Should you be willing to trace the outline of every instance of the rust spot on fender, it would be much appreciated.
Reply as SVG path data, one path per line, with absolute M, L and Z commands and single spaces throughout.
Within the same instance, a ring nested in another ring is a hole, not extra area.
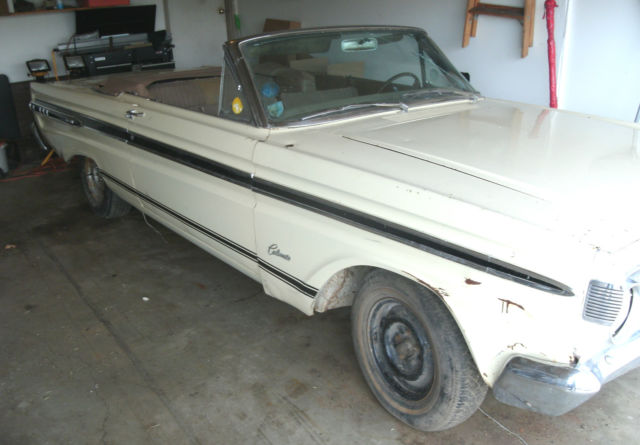
M 521 305 L 512 301 L 511 300 L 498 298 L 498 300 L 502 302 L 502 312 L 505 313 L 509 313 L 509 309 L 512 305 L 524 311 L 525 311 L 525 308 Z
M 480 285 L 483 283 L 474 280 L 470 278 L 466 278 L 465 283 L 468 285 Z
M 436 289 L 424 281 L 410 273 L 405 271 L 401 271 L 411 277 L 416 281 L 430 290 L 434 293 L 442 298 L 447 297 L 450 295 L 443 289 L 441 288 Z

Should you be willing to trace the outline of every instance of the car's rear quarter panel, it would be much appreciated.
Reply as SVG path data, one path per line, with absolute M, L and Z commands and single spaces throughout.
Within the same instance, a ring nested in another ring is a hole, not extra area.
M 108 169 L 124 181 L 127 185 L 132 185 L 132 179 L 129 167 L 130 162 L 131 148 L 123 141 L 114 138 L 102 132 L 86 127 L 71 125 L 35 112 L 34 116 L 36 123 L 48 142 L 54 147 L 58 154 L 68 161 L 76 156 L 84 156 L 93 158 L 100 168 Z M 32 101 L 52 104 L 115 125 L 121 126 L 124 114 L 127 109 L 127 104 L 120 102 L 113 97 L 94 93 L 83 88 L 65 85 L 32 84 Z M 113 183 L 108 183 L 118 194 L 139 208 L 139 200 L 125 189 Z

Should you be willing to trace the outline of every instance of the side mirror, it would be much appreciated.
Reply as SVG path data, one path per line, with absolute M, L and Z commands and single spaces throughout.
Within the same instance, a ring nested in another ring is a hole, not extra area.
M 462 76 L 468 81 L 470 82 L 470 73 L 466 72 L 461 72 Z

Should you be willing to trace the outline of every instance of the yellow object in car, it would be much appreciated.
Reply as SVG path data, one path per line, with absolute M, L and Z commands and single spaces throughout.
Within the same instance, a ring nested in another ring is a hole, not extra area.
M 238 114 L 242 113 L 243 109 L 243 105 L 242 100 L 238 97 L 236 97 L 232 102 L 232 110 L 234 114 Z

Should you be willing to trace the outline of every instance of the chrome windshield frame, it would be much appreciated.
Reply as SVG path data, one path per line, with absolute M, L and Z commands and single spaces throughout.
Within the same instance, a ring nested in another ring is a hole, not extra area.
M 361 109 L 335 115 L 324 116 L 319 119 L 304 120 L 301 118 L 289 121 L 277 122 L 270 121 L 260 102 L 259 95 L 250 70 L 240 48 L 241 45 L 257 41 L 283 36 L 306 36 L 312 34 L 367 31 L 376 32 L 383 32 L 388 31 L 421 34 L 430 41 L 428 34 L 425 30 L 417 27 L 376 25 L 372 26 L 357 25 L 359 26 L 341 26 L 309 28 L 293 30 L 286 30 L 254 35 L 228 41 L 224 45 L 225 54 L 233 65 L 244 90 L 253 118 L 252 120 L 256 126 L 264 128 L 295 128 L 313 125 L 318 125 L 352 118 L 398 111 L 393 109 L 380 109 L 364 107 Z M 460 104 L 460 96 L 452 96 L 451 99 L 445 99 L 433 100 L 428 103 L 420 104 L 415 108 L 421 108 L 432 103 L 439 105 L 450 100 L 452 104 Z M 474 102 L 483 97 L 469 84 L 474 91 L 474 98 L 465 100 L 469 102 Z M 433 42 L 436 49 L 446 58 L 437 45 Z M 458 75 L 463 78 L 459 71 L 454 67 Z

